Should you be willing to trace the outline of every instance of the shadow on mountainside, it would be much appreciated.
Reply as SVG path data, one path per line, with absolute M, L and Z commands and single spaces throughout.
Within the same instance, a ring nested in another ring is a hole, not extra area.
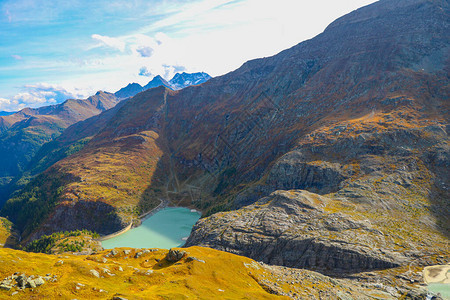
M 74 194 L 63 194 L 65 188 L 72 183 L 80 180 L 79 177 L 55 169 L 42 173 L 35 178 L 18 194 L 8 200 L 0 212 L 1 216 L 6 217 L 13 222 L 24 242 L 38 238 L 42 235 L 60 231 L 68 231 L 80 229 L 88 229 L 103 234 L 107 234 L 121 229 L 122 223 L 116 212 L 116 208 L 108 204 L 96 201 L 83 200 L 76 198 Z
M 5 249 L 6 248 L 10 248 L 15 249 L 18 244 L 18 241 L 16 236 L 12 234 L 6 239 L 6 240 L 4 244 Z
M 436 219 L 436 226 L 439 231 L 448 239 L 450 239 L 450 218 L 447 216 L 450 216 L 450 195 L 447 191 L 439 190 L 430 194 L 431 212 Z

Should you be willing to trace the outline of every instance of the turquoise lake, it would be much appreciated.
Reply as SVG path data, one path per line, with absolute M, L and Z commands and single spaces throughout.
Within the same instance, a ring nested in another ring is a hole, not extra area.
M 440 293 L 442 298 L 445 299 L 450 299 L 450 284 L 438 283 L 432 283 L 428 284 L 428 290 L 436 294 Z
M 186 208 L 176 207 L 168 207 L 159 211 L 142 222 L 140 226 L 132 229 L 118 236 L 101 242 L 104 249 L 111 249 L 117 247 L 148 248 L 164 248 L 166 249 L 183 246 L 186 238 L 190 235 L 191 229 L 200 217 L 200 213 Z

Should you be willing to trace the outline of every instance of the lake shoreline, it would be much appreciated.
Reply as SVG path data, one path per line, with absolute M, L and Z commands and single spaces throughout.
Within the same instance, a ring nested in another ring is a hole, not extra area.
M 158 212 L 168 207 L 169 207 L 170 202 L 168 200 L 164 199 L 158 198 L 160 200 L 160 204 L 156 207 L 138 216 L 139 223 L 135 225 L 135 222 L 131 221 L 126 227 L 118 231 L 102 237 L 95 239 L 100 242 L 108 240 L 114 238 L 123 234 L 127 232 L 132 229 L 137 228 L 141 226 L 143 222 Z M 183 207 L 191 210 L 191 212 L 194 210 L 202 216 L 202 212 L 195 208 L 185 207 Z M 179 206 L 175 206 L 173 207 L 177 207 Z
M 139 221 L 140 219 L 140 224 L 136 226 L 132 227 L 134 228 L 138 227 L 144 221 L 159 211 L 169 206 L 169 201 L 165 199 L 157 198 L 161 201 L 159 205 L 156 207 L 147 212 L 144 213 L 138 216 Z
M 131 223 L 127 225 L 127 226 L 119 231 L 113 233 L 96 239 L 96 241 L 97 241 L 101 242 L 118 236 L 128 231 L 133 228 L 133 222 L 129 222 Z
M 134 222 L 132 221 L 124 228 L 118 231 L 96 239 L 97 241 L 101 242 L 118 236 L 125 233 L 131 229 L 139 227 L 142 223 L 145 220 L 154 214 L 168 206 L 168 202 L 167 200 L 159 199 L 161 201 L 159 205 L 149 211 L 138 216 L 139 224 L 137 225 L 133 225 Z

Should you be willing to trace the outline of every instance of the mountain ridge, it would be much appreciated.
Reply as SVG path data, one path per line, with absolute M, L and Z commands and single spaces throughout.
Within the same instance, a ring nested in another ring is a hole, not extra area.
M 39 108 L 26 108 L 8 116 L 0 117 L 0 166 L 2 166 L 0 173 L 0 204 L 7 200 L 3 198 L 11 192 L 8 184 L 12 181 L 15 176 L 19 176 L 22 172 L 26 171 L 28 165 L 34 155 L 44 143 L 48 142 L 60 134 L 66 128 L 70 125 L 99 113 L 113 107 L 119 100 L 112 94 L 104 92 L 99 92 L 94 95 L 86 99 L 82 100 L 69 99 L 60 104 L 52 105 Z
M 155 87 L 163 86 L 173 90 L 183 89 L 184 88 L 193 85 L 197 85 L 205 82 L 211 78 L 208 74 L 203 72 L 193 73 L 176 73 L 172 79 L 167 82 L 162 76 L 158 75 L 156 76 L 144 86 L 137 83 L 131 83 L 126 86 L 115 93 L 116 96 L 120 98 L 126 98 L 134 96 L 138 93 L 142 92 Z
M 0 111 L 0 116 L 7 116 L 15 113 L 17 112 L 2 111 Z

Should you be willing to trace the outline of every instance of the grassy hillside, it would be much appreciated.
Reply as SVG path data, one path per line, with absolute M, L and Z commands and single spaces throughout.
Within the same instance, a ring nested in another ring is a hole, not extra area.
M 89 256 L 67 254 L 58 256 L 52 255 L 29 253 L 10 249 L 0 248 L 0 280 L 16 273 L 37 276 L 48 277 L 44 284 L 33 289 L 27 288 L 21 291 L 16 288 L 9 290 L 0 289 L 0 298 L 5 299 L 13 294 L 20 298 L 47 299 L 111 299 L 116 295 L 129 299 L 256 299 L 283 299 L 311 297 L 315 299 L 342 299 L 345 295 L 361 299 L 373 299 L 374 295 L 382 299 L 391 299 L 388 294 L 376 288 L 364 288 L 343 280 L 337 280 L 309 271 L 271 267 L 256 262 L 247 258 L 207 248 L 191 247 L 183 250 L 188 253 L 178 262 L 170 262 L 165 259 L 169 250 L 151 249 L 147 252 L 142 249 L 117 248 L 114 252 L 105 251 Z
M 74 252 L 89 254 L 95 251 L 103 250 L 101 243 L 95 240 L 100 235 L 87 230 L 75 230 L 77 231 L 65 232 L 58 232 L 48 236 L 44 235 L 38 239 L 33 241 L 26 246 L 23 250 L 30 252 L 53 254 L 57 253 Z

